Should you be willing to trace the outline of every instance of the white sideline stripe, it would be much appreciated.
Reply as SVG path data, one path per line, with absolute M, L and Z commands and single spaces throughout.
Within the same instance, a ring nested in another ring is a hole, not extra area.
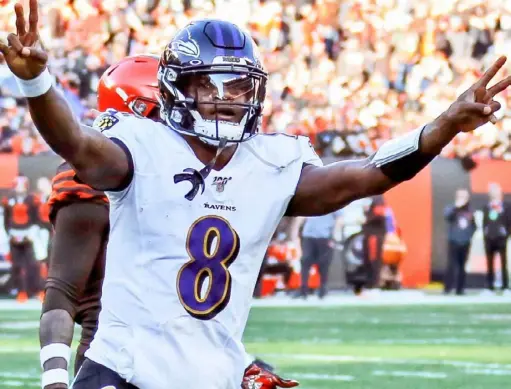
M 491 321 L 505 321 L 507 322 L 511 320 L 511 314 L 474 314 L 473 313 L 472 318 L 477 319 Z
M 36 374 L 17 372 L 19 373 L 0 371 L 0 377 L 5 378 L 10 378 L 29 379 L 39 379 L 41 375 Z
M 393 292 L 383 292 L 376 294 L 359 297 L 351 295 L 333 293 L 322 300 L 318 299 L 315 295 L 306 300 L 298 299 L 291 299 L 288 297 L 279 295 L 261 299 L 254 300 L 252 306 L 257 307 L 320 307 L 343 306 L 411 306 L 415 305 L 419 306 L 430 305 L 454 305 L 493 304 L 507 304 L 511 302 L 511 296 L 490 295 L 486 296 L 476 294 L 467 296 L 453 296 L 433 295 L 427 294 L 419 290 L 404 290 Z
M 315 295 L 307 300 L 295 299 L 280 295 L 254 300 L 253 307 L 321 307 L 344 306 L 389 306 L 418 305 L 422 306 L 427 305 L 462 305 L 485 304 L 509 304 L 511 301 L 511 295 L 506 296 L 496 295 L 484 295 L 452 296 L 434 295 L 428 294 L 420 290 L 400 290 L 402 291 L 383 292 L 361 297 L 333 292 L 323 300 L 318 299 Z M 0 310 L 29 311 L 41 310 L 41 302 L 36 299 L 32 299 L 21 305 L 14 300 L 0 300 Z
M 38 382 L 24 382 L 13 380 L 6 380 L 8 381 L 3 381 L 2 384 L 3 385 L 7 387 L 28 387 L 26 386 L 35 387 L 40 387 L 40 383 Z
M 325 361 L 323 362 L 361 362 L 387 364 L 399 364 L 408 365 L 412 364 L 417 365 L 429 365 L 433 366 L 438 365 L 442 365 L 466 368 L 472 368 L 501 369 L 511 369 L 511 364 L 505 364 L 463 361 L 449 360 L 408 359 L 398 359 L 375 357 L 364 357 L 345 355 L 329 355 L 307 354 L 265 353 L 257 355 L 263 358 L 276 358 L 292 360 Z
M 9 381 L 5 381 L 2 383 L 8 387 L 12 387 L 10 386 L 17 387 L 21 387 L 25 385 L 25 383 L 20 381 L 8 380 Z
M 377 344 L 408 345 L 415 345 L 417 344 L 422 345 L 422 344 L 426 345 L 433 344 L 437 345 L 450 344 L 483 344 L 483 340 L 479 339 L 463 338 L 443 338 L 421 339 L 381 339 L 376 341 Z
M 289 377 L 299 380 L 315 380 L 338 381 L 351 381 L 355 380 L 355 376 L 345 375 L 337 375 L 323 374 L 307 373 L 303 373 L 289 372 Z
M 467 374 L 474 375 L 485 375 L 504 376 L 511 376 L 511 370 L 495 369 L 468 369 L 464 372 Z
M 14 300 L 0 300 L 0 310 L 26 311 L 36 311 L 34 310 L 40 311 L 42 306 L 41 302 L 37 299 L 31 299 L 24 303 L 19 303 Z
M 406 377 L 415 377 L 431 379 L 444 379 L 448 377 L 446 373 L 433 372 L 421 371 L 422 372 L 416 371 L 385 371 L 377 370 L 372 372 L 373 375 L 378 376 L 383 376 Z
M 6 347 L 0 346 L 0 354 L 19 353 L 39 353 L 41 348 L 33 346 L 21 347 Z
M 16 322 L 6 322 L 0 323 L 0 329 L 13 330 L 28 330 L 39 329 L 40 325 L 40 321 L 18 321 Z M 19 336 L 20 335 L 12 334 L 0 334 L 0 337 Z M 75 323 L 74 330 L 80 330 L 81 326 Z
M 13 322 L 4 322 L 0 323 L 0 329 L 22 330 L 39 328 L 40 322 L 38 321 L 17 321 Z
M 20 339 L 22 336 L 18 334 L 0 334 L 0 340 L 3 339 Z

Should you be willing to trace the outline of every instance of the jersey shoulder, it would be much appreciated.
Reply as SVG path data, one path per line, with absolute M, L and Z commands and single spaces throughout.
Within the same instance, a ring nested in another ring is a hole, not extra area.
M 111 109 L 106 111 L 99 114 L 93 122 L 92 127 L 96 130 L 101 132 L 109 130 L 117 126 L 125 124 L 124 122 L 134 115 L 131 115 L 124 113 Z
M 154 127 L 157 123 L 150 119 L 138 117 L 132 114 L 124 113 L 113 110 L 107 110 L 97 116 L 93 123 L 92 127 L 96 130 L 101 132 L 110 137 L 113 134 L 121 134 L 129 136 L 143 136 Z
M 129 150 L 134 158 L 140 163 L 140 156 L 143 159 L 148 157 L 139 155 L 139 151 L 145 152 L 157 147 L 162 141 L 162 134 L 170 132 L 166 128 L 162 128 L 162 124 L 147 118 L 142 118 L 127 114 L 119 113 L 114 113 L 107 111 L 97 117 L 93 125 L 95 130 L 99 130 L 104 135 L 109 138 L 121 141 Z
M 322 165 L 321 160 L 315 151 L 308 137 L 302 136 L 291 135 L 280 133 L 273 133 L 269 134 L 259 134 L 247 142 L 247 143 L 259 157 L 272 164 L 281 168 L 285 168 L 295 163 L 302 165 L 304 163 L 309 163 L 317 165 Z
M 56 174 L 52 180 L 52 191 L 48 203 L 50 218 L 53 222 L 59 209 L 67 205 L 78 202 L 92 202 L 108 206 L 108 200 L 104 192 L 96 190 L 84 183 L 77 182 L 75 178 L 75 173 L 71 166 L 66 161 L 57 168 Z

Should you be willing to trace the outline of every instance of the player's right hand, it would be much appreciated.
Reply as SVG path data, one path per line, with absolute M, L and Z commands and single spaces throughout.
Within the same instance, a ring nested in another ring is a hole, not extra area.
M 43 72 L 46 67 L 48 56 L 46 52 L 39 47 L 38 16 L 38 4 L 37 0 L 30 0 L 30 7 L 28 22 L 28 31 L 27 29 L 23 6 L 19 3 L 15 4 L 16 20 L 16 34 L 10 33 L 7 38 L 8 46 L 4 42 L 0 42 L 0 50 L 4 56 L 7 64 L 12 73 L 19 78 L 27 80 L 35 78 Z

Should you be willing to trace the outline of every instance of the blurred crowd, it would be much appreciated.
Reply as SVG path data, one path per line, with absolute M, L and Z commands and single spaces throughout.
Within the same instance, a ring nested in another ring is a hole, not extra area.
M 77 115 L 85 121 L 91 120 L 90 110 L 95 104 L 95 89 L 99 78 L 108 65 L 129 54 L 159 53 L 176 31 L 192 19 L 209 16 L 227 19 L 247 28 L 259 44 L 269 76 L 268 94 L 264 114 L 264 130 L 308 135 L 316 144 L 322 133 L 356 135 L 354 142 L 337 141 L 330 146 L 335 154 L 354 147 L 367 154 L 388 138 L 419 126 L 435 118 L 498 56 L 511 51 L 511 0 L 169 0 L 41 0 L 41 40 L 51 54 L 50 68 Z M 11 74 L 0 58 L 0 151 L 29 155 L 49 150 L 34 129 Z M 449 157 L 493 158 L 511 160 L 511 95 L 502 93 L 499 123 L 485 125 L 472 134 L 462 134 L 443 151 Z M 13 0 L 0 0 L 0 36 L 14 29 Z

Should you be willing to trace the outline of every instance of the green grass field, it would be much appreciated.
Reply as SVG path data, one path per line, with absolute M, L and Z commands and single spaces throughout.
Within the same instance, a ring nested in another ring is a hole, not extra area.
M 490 304 L 465 304 L 459 305 L 357 306 L 318 306 L 283 308 L 254 307 L 245 336 L 247 348 L 250 352 L 274 364 L 282 375 L 299 380 L 302 388 L 317 389 L 456 389 L 460 388 L 481 389 L 509 387 L 511 380 L 511 309 L 510 303 Z M 39 314 L 37 310 L 14 310 L 5 308 L 0 311 L 0 389 L 40 387 L 39 381 L 38 344 L 37 330 Z

